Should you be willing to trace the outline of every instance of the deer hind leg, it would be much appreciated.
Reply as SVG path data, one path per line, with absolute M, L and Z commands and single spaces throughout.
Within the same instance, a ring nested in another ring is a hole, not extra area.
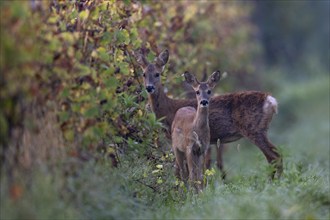
M 221 171 L 222 175 L 222 179 L 225 180 L 226 178 L 226 171 L 224 169 L 223 164 L 223 160 L 222 156 L 224 151 L 224 146 L 225 145 L 221 144 L 220 145 L 216 147 L 217 153 L 217 166 L 220 171 Z
M 280 177 L 283 171 L 283 163 L 281 155 L 279 154 L 277 149 L 269 140 L 266 133 L 262 132 L 263 133 L 250 134 L 246 137 L 250 140 L 257 146 L 258 146 L 265 156 L 267 160 L 270 164 L 274 165 L 276 170 L 271 174 L 272 180 L 275 176 L 275 173 L 277 173 L 277 176 Z
M 187 175 L 185 171 L 184 162 L 185 157 L 184 153 L 178 150 L 179 149 L 174 149 L 175 159 L 175 163 L 176 167 L 175 170 L 175 174 L 178 179 L 180 179 L 185 182 L 187 181 Z

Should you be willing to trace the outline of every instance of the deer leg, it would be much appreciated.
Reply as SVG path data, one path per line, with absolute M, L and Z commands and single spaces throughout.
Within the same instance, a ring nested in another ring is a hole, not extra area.
M 176 160 L 175 161 L 176 165 L 175 174 L 177 178 L 183 180 L 181 181 L 186 181 L 185 173 L 184 168 L 184 153 L 180 151 L 177 149 L 175 149 L 174 152 Z
M 191 153 L 191 154 L 187 156 L 188 167 L 189 171 L 189 180 L 197 193 L 201 192 L 203 187 L 203 169 L 204 157 L 193 153 Z
M 273 180 L 274 177 L 276 172 L 278 177 L 280 177 L 283 171 L 283 162 L 281 156 L 278 152 L 277 148 L 270 142 L 266 134 L 267 133 L 262 132 L 264 133 L 251 134 L 247 136 L 254 144 L 258 146 L 265 156 L 268 162 L 269 163 L 274 165 L 276 169 L 271 176 Z
M 205 158 L 204 162 L 205 160 L 205 165 L 206 169 L 210 169 L 211 165 L 211 148 L 209 147 L 205 153 Z
M 224 145 L 223 144 L 219 144 L 221 145 L 216 147 L 217 153 L 217 166 L 220 171 L 221 171 L 222 175 L 222 179 L 225 180 L 226 178 L 226 173 L 223 167 L 223 161 L 222 157 L 224 149 Z
M 197 173 L 197 180 L 199 181 L 198 186 L 198 190 L 201 191 L 202 191 L 202 188 L 203 190 L 205 183 L 204 185 L 204 180 L 203 176 L 204 172 L 204 167 L 203 162 L 204 164 L 205 158 L 203 154 L 202 155 L 198 157 L 198 161 L 197 168 L 198 172 Z
M 196 172 L 197 172 L 196 168 L 196 164 L 197 162 L 195 156 L 194 156 L 192 151 L 190 151 L 187 155 L 187 162 L 189 174 L 189 179 L 190 185 L 194 187 L 197 191 L 196 179 L 197 181 L 196 176 L 197 176 Z

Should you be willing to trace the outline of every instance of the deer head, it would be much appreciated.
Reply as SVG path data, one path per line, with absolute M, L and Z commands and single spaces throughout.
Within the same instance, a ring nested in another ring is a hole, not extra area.
M 215 86 L 217 82 L 221 79 L 220 71 L 216 71 L 210 76 L 206 82 L 199 82 L 194 75 L 187 71 L 182 75 L 184 75 L 186 82 L 195 90 L 196 94 L 197 102 L 200 107 L 208 107 L 209 103 L 209 100 L 211 96 L 212 90 Z
M 161 82 L 161 73 L 163 72 L 165 65 L 168 61 L 169 55 L 169 53 L 167 49 L 166 49 L 160 53 L 155 59 L 154 62 L 150 63 L 148 61 L 143 54 L 136 54 L 136 59 L 143 71 L 144 80 L 144 84 L 146 89 L 149 94 L 157 93 L 159 88 L 160 88 Z

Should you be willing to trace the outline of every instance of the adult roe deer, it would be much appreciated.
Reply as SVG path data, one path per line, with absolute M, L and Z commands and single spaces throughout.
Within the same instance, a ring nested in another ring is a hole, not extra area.
M 210 101 L 209 119 L 210 133 L 210 140 L 211 144 L 216 144 L 219 138 L 222 143 L 228 143 L 233 142 L 243 137 L 247 138 L 261 150 L 269 163 L 275 166 L 277 175 L 280 176 L 283 170 L 282 159 L 275 146 L 269 140 L 267 136 L 267 132 L 274 113 L 277 113 L 277 103 L 276 99 L 267 93 L 256 91 L 242 91 L 244 92 L 230 93 L 212 97 Z M 155 58 L 154 62 L 149 63 L 143 54 L 139 53 L 135 54 L 137 61 L 143 70 L 144 82 L 145 87 L 148 93 L 148 100 L 151 107 L 157 118 L 164 118 L 162 122 L 168 129 L 167 136 L 169 137 L 171 127 L 176 111 L 181 108 L 187 106 L 197 107 L 196 99 L 173 99 L 167 96 L 161 83 L 161 75 L 169 58 L 169 54 L 168 50 L 164 50 Z M 221 149 L 218 149 L 217 164 L 221 171 L 224 172 L 222 158 Z M 274 177 L 275 173 L 274 171 L 271 176 Z
M 171 129 L 172 149 L 175 155 L 176 161 L 176 175 L 186 182 L 185 164 L 184 159 L 187 162 L 189 174 L 189 179 L 198 193 L 203 187 L 204 154 L 209 147 L 210 142 L 209 113 L 209 102 L 211 95 L 211 91 L 220 79 L 220 71 L 215 71 L 206 82 L 199 82 L 193 75 L 188 72 L 183 73 L 187 83 L 192 86 L 196 93 L 197 107 L 197 111 L 194 107 L 188 106 L 178 109 L 173 120 Z

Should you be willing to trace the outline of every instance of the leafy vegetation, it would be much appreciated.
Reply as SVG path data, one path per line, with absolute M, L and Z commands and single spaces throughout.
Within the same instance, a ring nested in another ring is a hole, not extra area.
M 100 1 L 1 1 L 0 6 L 1 25 L 0 58 L 0 116 L 1 196 L 0 210 L 1 219 L 61 219 L 200 218 L 321 219 L 330 217 L 329 162 L 329 64 L 320 59 L 312 43 L 301 50 L 314 51 L 308 56 L 301 56 L 297 65 L 276 64 L 265 66 L 261 57 L 265 47 L 267 55 L 272 47 L 265 46 L 265 41 L 259 41 L 257 37 L 265 29 L 251 18 L 254 11 L 268 6 L 261 3 L 178 1 L 151 2 L 123 1 Z M 223 182 L 218 171 L 210 170 L 207 177 L 209 184 L 202 194 L 196 195 L 190 192 L 174 177 L 173 160 L 169 142 L 165 139 L 162 125 L 148 109 L 141 71 L 134 58 L 134 51 L 141 50 L 152 60 L 164 47 L 170 50 L 170 60 L 163 75 L 163 82 L 170 96 L 183 97 L 181 73 L 186 70 L 196 73 L 200 79 L 205 71 L 209 72 L 218 69 L 228 71 L 231 77 L 218 88 L 218 92 L 248 88 L 252 89 L 265 88 L 273 93 L 280 103 L 279 114 L 275 116 L 271 130 L 271 139 L 278 143 L 284 156 L 285 171 L 282 179 L 272 182 L 268 182 L 266 161 L 258 149 L 243 140 L 229 145 L 225 153 L 225 166 L 229 173 L 227 183 Z M 297 38 L 289 34 L 289 43 Z M 315 32 L 311 38 L 318 43 Z M 292 81 L 302 76 L 300 82 Z M 309 7 L 307 3 L 298 7 Z

